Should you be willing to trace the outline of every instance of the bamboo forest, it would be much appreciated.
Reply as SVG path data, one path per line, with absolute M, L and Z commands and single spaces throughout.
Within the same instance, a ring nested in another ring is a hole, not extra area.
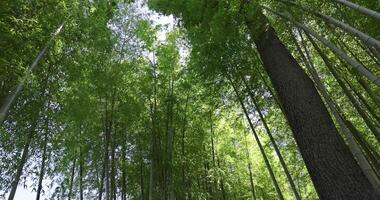
M 231 200 L 380 200 L 380 0 L 0 0 L 0 199 L 11 200 Z

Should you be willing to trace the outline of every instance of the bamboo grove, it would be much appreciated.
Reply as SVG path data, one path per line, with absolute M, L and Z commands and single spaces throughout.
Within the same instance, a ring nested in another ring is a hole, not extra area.
M 380 2 L 376 0 L 175 0 L 90 0 L 3 0 L 0 6 L 0 199 L 22 199 L 23 193 L 27 192 L 27 199 L 81 199 L 116 200 L 139 199 L 143 200 L 178 199 L 250 199 L 254 200 L 291 199 L 354 199 L 376 200 L 380 197 Z

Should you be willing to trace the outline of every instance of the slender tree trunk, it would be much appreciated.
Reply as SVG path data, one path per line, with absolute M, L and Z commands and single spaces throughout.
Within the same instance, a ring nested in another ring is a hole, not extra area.
M 79 150 L 79 156 L 80 154 L 79 163 L 79 182 L 80 196 L 80 200 L 83 200 L 84 199 L 83 188 L 83 158 L 84 160 L 83 156 L 82 147 L 80 147 Z
M 380 13 L 377 12 L 364 7 L 349 1 L 345 0 L 335 0 L 335 1 L 344 5 L 348 7 L 364 14 L 375 19 L 380 21 Z
M 187 110 L 189 98 L 189 95 L 187 95 L 186 100 L 184 112 L 184 116 L 182 128 L 182 132 L 181 147 L 182 165 L 182 170 L 181 168 L 182 174 L 182 198 L 185 199 L 186 199 L 186 178 L 185 173 L 186 169 L 186 165 L 185 160 L 186 162 L 185 153 L 185 136 L 187 124 Z
M 54 40 L 61 31 L 64 25 L 65 24 L 61 24 L 46 44 L 45 46 L 38 55 L 32 64 L 28 69 L 26 72 L 26 74 L 22 77 L 15 90 L 8 98 L 4 98 L 5 100 L 0 106 L 0 125 L 2 124 L 5 119 L 8 112 L 12 105 L 15 101 L 18 95 L 19 95 L 23 88 L 25 83 L 32 73 L 38 64 L 41 59 L 43 58 L 47 51 L 51 42 Z
M 23 149 L 22 155 L 18 165 L 16 173 L 14 179 L 12 183 L 11 190 L 9 195 L 8 200 L 13 200 L 18 186 L 19 181 L 21 177 L 24 166 L 27 161 L 29 152 L 29 147 L 32 140 L 34 136 L 36 131 L 35 130 L 37 123 L 37 121 L 35 121 L 32 125 L 31 129 L 27 137 L 27 139 Z
M 357 80 L 362 87 L 363 87 L 370 97 L 377 107 L 380 108 L 380 97 L 369 87 L 370 86 L 366 83 L 367 82 L 359 77 L 357 77 Z
M 365 51 L 368 56 L 369 57 L 370 57 L 373 62 L 379 66 L 380 66 L 380 59 L 376 57 L 375 53 L 372 51 L 374 50 L 363 45 L 360 41 L 356 40 L 354 41 L 361 47 L 363 51 Z
M 126 188 L 127 190 L 127 182 L 126 162 L 127 158 L 126 157 L 126 142 L 124 141 L 121 152 L 121 170 L 122 174 L 121 181 L 121 196 L 122 200 L 127 200 L 127 196 L 126 198 L 127 193 Z M 140 172 L 141 174 L 141 170 L 140 168 Z M 141 162 L 140 164 L 142 164 Z M 140 183 L 141 185 L 141 182 Z
M 257 199 L 256 196 L 254 181 L 253 180 L 252 165 L 250 157 L 250 155 L 249 151 L 246 136 L 245 139 L 245 146 L 246 154 L 248 162 L 247 166 L 248 168 L 249 175 L 250 181 L 250 189 L 252 196 L 252 200 L 256 200 Z
M 38 123 L 40 108 L 45 105 L 46 99 L 44 99 L 40 102 L 38 102 L 37 110 L 35 112 L 35 121 L 32 123 L 30 131 L 26 139 L 26 141 L 19 164 L 17 169 L 16 174 L 11 186 L 11 190 L 9 195 L 8 200 L 13 200 L 18 186 L 19 181 L 21 177 L 24 166 L 28 159 L 29 155 L 29 149 L 31 141 L 32 141 L 36 134 L 36 128 Z M 40 93 L 43 98 L 45 98 L 45 94 L 47 86 L 49 82 L 49 76 L 46 76 L 44 81 L 42 82 L 41 93 Z M 47 133 L 48 125 L 48 121 L 45 121 L 45 129 Z M 0 126 L 2 122 L 1 116 L 1 112 L 0 114 Z M 47 108 L 49 107 L 50 101 L 49 99 Z M 50 73 L 50 68 L 48 70 Z
M 160 137 L 160 133 L 158 125 L 157 114 L 157 95 L 158 91 L 157 84 L 157 78 L 158 76 L 156 66 L 153 60 L 152 66 L 151 64 L 153 79 L 153 102 L 151 106 L 151 112 L 152 132 L 152 136 L 151 157 L 150 173 L 149 182 L 149 187 L 148 198 L 149 200 L 153 200 L 155 198 L 154 193 L 155 193 L 156 183 L 159 183 L 160 171 L 160 150 L 161 152 L 160 145 L 161 144 Z M 155 57 L 152 58 L 155 59 Z
M 214 136 L 213 121 L 212 116 L 213 112 L 211 109 L 210 114 L 210 126 L 211 144 L 212 162 L 212 168 L 216 168 L 217 166 L 216 162 L 217 158 L 215 146 Z M 215 178 L 213 178 L 213 180 L 212 195 L 213 199 L 218 199 L 218 192 L 217 179 Z
M 153 200 L 153 196 L 154 184 L 154 161 L 152 160 L 150 168 L 150 174 L 149 189 L 149 195 L 148 199 L 151 200 Z
M 110 200 L 110 181 L 109 158 L 109 146 L 110 136 L 110 132 L 109 127 L 106 133 L 106 140 L 105 157 L 105 190 L 105 200 Z
M 144 182 L 143 167 L 143 159 L 141 154 L 140 163 L 140 186 L 141 196 L 141 200 L 144 200 L 145 199 L 144 186 Z M 127 200 L 126 196 L 125 199 L 126 200 Z
M 379 178 L 380 172 L 380 156 L 374 148 L 366 142 L 362 135 L 351 122 L 346 119 L 344 119 L 345 122 L 347 127 L 348 127 L 358 143 L 364 151 L 365 152 L 368 159 L 372 163 L 373 169 L 376 173 Z
M 337 131 L 329 114 L 312 82 L 278 38 L 273 28 L 269 27 L 256 38 L 255 42 L 267 72 L 271 79 L 282 104 L 287 118 L 304 161 L 320 198 L 325 199 L 376 199 L 374 189 L 360 169 L 354 158 Z M 248 23 L 248 27 L 255 26 Z M 252 31 L 256 29 L 251 28 Z
M 68 200 L 71 200 L 73 194 L 72 189 L 73 191 L 74 180 L 75 172 L 76 162 L 76 158 L 74 158 L 72 167 L 71 172 L 70 183 L 69 187 Z
M 312 38 L 307 34 L 306 35 L 309 39 L 309 40 L 317 51 L 334 77 L 340 86 L 343 90 L 343 91 L 349 99 L 355 109 L 363 119 L 365 123 L 371 131 L 378 141 L 380 141 L 380 134 L 379 132 L 368 117 L 364 110 L 361 108 L 359 103 L 351 93 L 336 71 L 327 57 L 323 53 Z
M 247 110 L 244 104 L 241 96 L 240 96 L 238 91 L 229 74 L 226 75 L 230 82 L 233 88 L 237 98 L 241 106 L 246 117 L 252 132 L 257 143 L 261 154 L 262 154 L 267 170 L 268 169 L 272 182 L 273 183 L 277 193 L 280 200 L 282 200 L 284 199 L 281 191 L 277 181 L 275 177 L 274 173 L 266 154 L 264 149 L 256 132 L 250 118 Z
M 105 112 L 104 117 L 104 142 L 104 149 L 103 166 L 100 183 L 99 193 L 98 200 L 101 200 L 103 197 L 104 182 L 106 182 L 105 188 L 106 188 L 105 192 L 106 198 L 104 199 L 108 200 L 108 181 L 109 175 L 108 171 L 109 151 L 109 134 L 110 130 L 109 125 L 109 120 L 108 107 L 107 105 L 108 103 L 106 98 Z M 106 180 L 106 181 L 104 180 L 105 178 Z
M 47 156 L 47 151 L 48 133 L 48 119 L 45 119 L 45 132 L 44 136 L 43 153 L 42 158 L 40 171 L 39 174 L 39 178 L 38 185 L 37 189 L 36 200 L 40 200 L 40 197 L 42 189 L 42 184 L 44 176 L 45 170 L 45 163 Z
M 173 102 L 174 94 L 174 80 L 170 79 L 169 82 L 169 98 L 168 102 L 167 129 L 167 135 L 168 133 L 167 142 L 167 153 L 166 176 L 167 182 L 166 180 L 167 186 L 168 196 L 171 200 L 175 198 L 174 187 L 173 182 L 172 167 L 172 159 L 173 155 L 174 143 L 175 132 L 173 122 L 174 108 L 174 100 Z
M 302 24 L 293 20 L 286 16 L 280 13 L 278 13 L 266 7 L 263 7 L 267 10 L 277 15 L 286 20 L 291 22 L 306 32 L 311 35 L 333 51 L 337 56 L 348 63 L 356 70 L 372 82 L 378 87 L 380 87 L 380 79 L 370 71 L 368 70 L 356 60 L 348 56 L 345 52 L 340 49 L 334 44 L 318 34 L 314 31 Z
M 347 83 L 349 87 L 364 105 L 367 110 L 372 116 L 375 120 L 376 119 L 378 125 L 380 125 L 380 118 L 378 114 L 376 112 L 364 97 L 360 92 L 356 90 L 352 84 L 351 84 L 346 80 Z
M 247 83 L 244 77 L 242 77 L 243 81 L 244 84 L 248 91 L 248 93 L 257 111 L 266 131 L 267 135 L 268 135 L 273 146 L 277 156 L 278 156 L 280 163 L 285 173 L 292 190 L 294 195 L 297 200 L 301 200 L 296 187 L 292 178 L 289 171 L 284 159 L 282 156 L 280 151 L 273 136 L 265 119 L 262 113 L 261 114 L 261 109 L 259 105 L 256 101 L 253 94 L 252 90 Z
M 253 179 L 253 177 L 251 164 L 249 161 L 248 165 L 248 169 L 250 178 L 250 188 L 252 195 L 252 199 L 255 200 L 256 200 L 256 196 L 254 184 Z
M 221 178 L 220 183 L 220 184 L 222 195 L 223 200 L 227 200 L 227 196 L 224 185 L 224 181 L 223 178 Z M 217 164 L 219 169 L 221 168 L 220 166 L 220 162 L 218 158 L 217 160 Z
M 103 194 L 104 181 L 106 168 L 105 159 L 103 161 L 103 165 L 101 174 L 100 183 L 98 196 L 98 200 L 102 200 Z
M 338 27 L 350 34 L 357 37 L 358 38 L 368 45 L 373 47 L 379 50 L 380 48 L 380 42 L 374 38 L 354 28 L 349 25 L 338 20 L 330 16 L 324 15 L 323 13 L 317 12 L 311 9 L 306 8 L 294 2 L 289 1 L 285 0 L 281 0 L 281 2 L 287 3 L 298 6 L 300 8 L 307 12 L 311 12 L 315 14 L 317 16 L 325 20 L 325 21 Z
M 111 142 L 112 143 L 111 146 L 112 149 L 111 150 L 111 183 L 110 200 L 116 200 L 116 173 L 115 150 L 115 141 L 114 137 L 112 137 Z

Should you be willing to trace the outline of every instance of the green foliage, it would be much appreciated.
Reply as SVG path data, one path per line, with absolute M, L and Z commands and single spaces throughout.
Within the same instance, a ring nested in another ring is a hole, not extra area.
M 143 14 L 139 1 L 26 1 L 5 0 L 0 9 L 0 106 L 13 91 L 41 49 L 46 45 L 57 26 L 64 23 L 65 27 L 62 33 L 50 43 L 48 52 L 26 83 L 21 95 L 17 98 L 0 130 L 0 199 L 9 193 L 18 167 L 22 167 L 20 186 L 24 185 L 30 190 L 37 190 L 41 166 L 45 164 L 44 182 L 50 179 L 51 183 L 48 188 L 43 183 L 44 196 L 48 199 L 79 198 L 82 186 L 85 199 L 96 199 L 100 193 L 133 199 L 148 199 L 150 191 L 153 199 L 167 199 L 174 196 L 178 199 L 222 199 L 224 194 L 229 199 L 251 199 L 250 176 L 248 166 L 252 166 L 253 180 L 257 199 L 276 199 L 277 195 L 262 157 L 226 75 L 230 74 L 237 85 L 267 154 L 277 179 L 286 200 L 294 198 L 287 179 L 263 126 L 242 82 L 243 77 L 250 86 L 303 199 L 318 199 L 290 129 L 257 54 L 253 42 L 269 23 L 275 27 L 284 43 L 300 63 L 302 62 L 290 37 L 297 30 L 262 10 L 260 4 L 289 13 L 295 19 L 308 25 L 332 41 L 342 43 L 341 48 L 358 57 L 365 66 L 379 76 L 377 52 L 368 48 L 343 31 L 334 29 L 308 13 L 276 1 L 207 0 L 149 0 L 147 5 L 163 14 L 174 16 L 178 26 L 164 32 L 166 39 L 160 40 L 164 26 L 156 24 L 151 10 Z M 331 97 L 340 108 L 342 113 L 362 134 L 367 144 L 375 149 L 374 153 L 380 153 L 378 142 L 353 107 L 315 50 L 308 44 L 315 65 Z M 334 7 L 330 1 L 317 2 L 299 1 L 301 3 L 352 24 L 378 38 L 380 30 L 373 20 L 340 6 Z M 375 114 L 365 110 L 375 127 L 380 129 L 380 122 L 375 119 L 380 113 L 378 104 L 369 92 L 378 97 L 379 89 L 369 84 L 367 90 L 358 82 L 360 78 L 326 48 L 321 49 L 335 63 L 341 77 L 347 79 L 355 89 L 363 94 Z M 371 1 L 360 0 L 356 2 L 379 11 L 379 5 Z M 22 166 L 21 158 L 26 146 L 30 153 Z M 42 161 L 46 144 L 46 161 Z

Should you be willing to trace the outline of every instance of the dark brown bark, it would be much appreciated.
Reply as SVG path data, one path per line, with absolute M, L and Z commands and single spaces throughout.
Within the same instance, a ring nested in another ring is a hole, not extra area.
M 256 45 L 264 64 L 264 66 L 273 84 L 285 112 L 286 117 L 293 132 L 296 141 L 316 189 L 318 194 L 321 199 L 376 199 L 375 191 L 360 169 L 353 156 L 338 133 L 329 114 L 312 82 L 279 39 L 276 34 L 273 28 L 269 27 L 258 36 L 255 40 Z M 248 24 L 249 27 L 254 24 Z

